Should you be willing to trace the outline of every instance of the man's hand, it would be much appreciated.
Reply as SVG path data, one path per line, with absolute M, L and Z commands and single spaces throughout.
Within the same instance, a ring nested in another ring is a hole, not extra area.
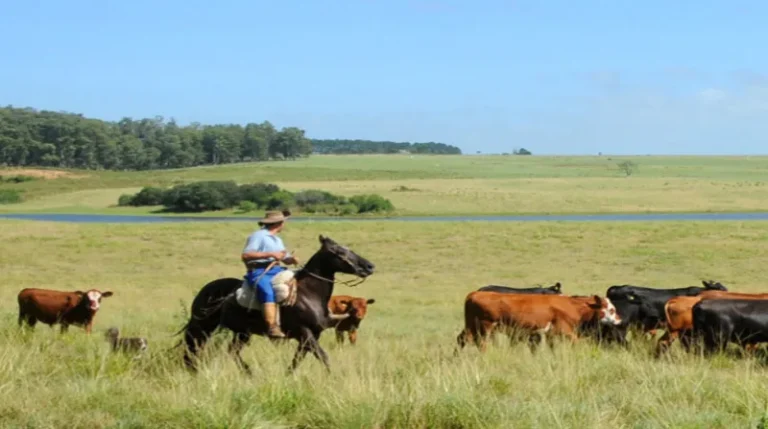
M 278 261 L 283 261 L 283 260 L 286 256 L 287 252 L 285 251 L 279 251 L 275 252 L 272 252 L 272 257 L 276 259 Z
M 286 258 L 283 262 L 290 265 L 299 265 L 299 261 L 295 256 L 291 256 L 291 257 Z

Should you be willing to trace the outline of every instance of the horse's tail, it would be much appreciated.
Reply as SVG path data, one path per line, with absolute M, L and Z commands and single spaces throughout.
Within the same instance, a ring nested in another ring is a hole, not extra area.
M 242 279 L 232 278 L 221 278 L 207 284 L 199 291 L 192 304 L 190 318 L 174 336 L 184 333 L 184 338 L 172 348 L 175 349 L 186 342 L 185 363 L 191 364 L 192 355 L 196 355 L 213 333 L 219 327 L 224 301 L 242 285 Z

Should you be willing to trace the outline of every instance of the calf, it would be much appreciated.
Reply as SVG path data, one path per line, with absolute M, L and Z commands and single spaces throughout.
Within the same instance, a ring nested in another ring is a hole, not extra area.
M 375 299 L 368 299 L 361 297 L 354 297 L 346 295 L 337 295 L 331 297 L 328 304 L 331 314 L 349 314 L 349 317 L 336 321 L 335 328 L 337 342 L 342 345 L 344 341 L 344 332 L 347 332 L 351 344 L 355 345 L 357 338 L 357 331 L 361 322 L 365 316 L 367 312 L 368 305 L 375 303 Z
M 113 292 L 109 291 L 102 292 L 93 288 L 87 292 L 77 291 L 72 292 L 31 288 L 24 288 L 18 295 L 19 314 L 18 321 L 20 327 L 25 321 L 31 328 L 39 321 L 52 327 L 55 323 L 61 323 L 61 333 L 66 332 L 69 325 L 77 325 L 84 326 L 87 333 L 91 333 L 94 318 L 96 313 L 99 309 L 102 298 L 112 297 Z
M 693 325 L 693 335 L 703 339 L 705 353 L 709 354 L 717 350 L 724 351 L 729 341 L 744 346 L 755 345 L 762 342 L 768 342 L 768 300 L 762 299 L 729 299 L 706 299 L 694 304 L 692 309 Z
M 559 295 L 507 294 L 495 292 L 475 291 L 466 296 L 464 309 L 465 327 L 457 339 L 459 349 L 463 348 L 468 340 L 473 340 L 481 351 L 485 351 L 487 337 L 500 325 L 506 328 L 518 328 L 530 334 L 544 334 L 551 330 L 555 333 L 569 337 L 573 342 L 577 341 L 576 331 L 582 325 L 596 319 L 601 323 L 618 325 L 621 320 L 610 300 L 596 295 L 588 297 L 575 297 Z
M 727 291 L 727 288 L 718 282 L 710 281 L 702 281 L 703 287 L 691 286 L 682 288 L 662 289 L 628 285 L 616 285 L 608 288 L 606 295 L 615 306 L 623 321 L 621 325 L 612 329 L 614 337 L 621 342 L 626 342 L 626 332 L 629 327 L 636 326 L 655 336 L 655 331 L 666 323 L 666 319 L 664 311 L 664 306 L 669 299 L 679 296 L 695 296 L 704 291 L 711 290 Z
M 672 342 L 679 338 L 684 347 L 689 348 L 691 344 L 691 339 L 690 334 L 693 327 L 693 320 L 692 309 L 695 304 L 702 300 L 719 299 L 768 299 L 768 294 L 764 293 L 753 294 L 747 293 L 726 292 L 718 290 L 707 290 L 696 296 L 681 296 L 672 298 L 665 304 L 666 332 L 658 342 L 656 352 L 657 356 L 668 349 Z
M 503 293 L 524 294 L 538 294 L 561 295 L 561 283 L 558 282 L 550 287 L 537 287 L 519 288 L 497 285 L 490 285 L 479 288 L 478 291 L 487 291 Z
M 148 348 L 148 341 L 144 338 L 139 337 L 127 338 L 120 338 L 118 328 L 112 327 L 106 331 L 105 336 L 109 342 L 113 351 L 132 352 L 144 353 Z

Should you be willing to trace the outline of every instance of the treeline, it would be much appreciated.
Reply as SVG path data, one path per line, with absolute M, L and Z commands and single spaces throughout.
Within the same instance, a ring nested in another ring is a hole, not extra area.
M 244 125 L 234 124 L 202 125 L 198 123 L 180 127 L 174 120 L 167 121 L 160 117 L 135 120 L 128 118 L 115 122 L 87 118 L 82 115 L 22 108 L 0 107 L 0 165 L 21 166 L 47 166 L 69 168 L 123 170 L 145 170 L 175 168 L 246 161 L 259 161 L 275 159 L 292 159 L 309 156 L 312 152 L 312 144 L 301 128 L 288 127 L 277 130 L 269 121 Z
M 314 152 L 320 154 L 388 154 L 403 153 L 426 154 L 452 154 L 461 155 L 461 150 L 457 147 L 441 143 L 430 142 L 424 143 L 417 143 L 382 141 L 330 139 L 311 139 Z
M 242 212 L 266 209 L 288 209 L 296 206 L 303 212 L 336 215 L 346 215 L 359 213 L 388 212 L 394 210 L 393 203 L 377 194 L 356 195 L 348 198 L 321 190 L 312 189 L 293 193 L 270 183 L 256 183 L 239 185 L 233 181 L 202 181 L 177 185 L 171 188 L 146 187 L 134 195 L 126 194 L 121 196 L 118 201 L 118 206 L 164 206 L 164 211 L 181 213 L 225 210 L 236 207 Z

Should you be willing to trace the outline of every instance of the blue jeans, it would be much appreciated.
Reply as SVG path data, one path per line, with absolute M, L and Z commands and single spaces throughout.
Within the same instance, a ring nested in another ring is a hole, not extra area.
M 272 278 L 277 274 L 287 269 L 286 268 L 275 264 L 266 274 L 264 268 L 260 268 L 254 269 L 245 275 L 244 278 L 249 286 L 254 287 L 254 281 L 256 286 L 257 300 L 261 303 L 275 303 L 275 295 L 271 283 Z M 259 278 L 257 282 L 255 280 Z

